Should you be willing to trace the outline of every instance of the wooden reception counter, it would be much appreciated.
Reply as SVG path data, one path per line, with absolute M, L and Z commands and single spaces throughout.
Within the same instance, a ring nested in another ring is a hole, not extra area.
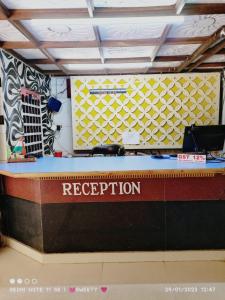
M 192 163 L 180 162 L 174 158 L 162 159 L 155 159 L 148 156 L 127 156 L 123 157 L 58 158 L 42 158 L 32 163 L 1 163 L 0 168 L 3 190 L 1 204 L 3 215 L 3 233 L 40 251 L 47 253 L 95 251 L 173 250 L 204 249 L 225 249 L 225 162 Z

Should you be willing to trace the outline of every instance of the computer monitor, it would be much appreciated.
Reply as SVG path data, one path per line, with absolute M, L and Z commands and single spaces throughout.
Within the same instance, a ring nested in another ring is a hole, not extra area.
M 224 146 L 225 136 L 225 125 L 215 125 L 199 126 L 191 125 L 193 126 L 189 126 L 185 127 L 183 143 L 183 152 L 198 152 L 206 154 L 212 151 L 218 151 L 223 150 Z

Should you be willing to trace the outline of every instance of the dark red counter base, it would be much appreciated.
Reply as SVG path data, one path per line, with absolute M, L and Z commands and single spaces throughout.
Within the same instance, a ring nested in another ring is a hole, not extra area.
M 203 200 L 197 201 L 171 201 L 167 202 L 161 201 L 148 201 L 83 203 L 39 204 L 10 196 L 5 196 L 2 202 L 3 206 L 4 233 L 38 250 L 46 253 L 63 252 L 81 252 L 99 251 L 172 250 L 217 249 L 225 249 L 225 201 L 221 200 L 207 201 Z

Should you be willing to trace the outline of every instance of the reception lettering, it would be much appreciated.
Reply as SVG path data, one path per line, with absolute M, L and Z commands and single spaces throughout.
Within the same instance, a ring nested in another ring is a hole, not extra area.
M 62 183 L 63 195 L 64 196 L 77 196 L 81 195 L 88 196 L 92 196 L 108 194 L 113 195 L 121 195 L 125 194 L 129 195 L 129 194 L 133 195 L 141 193 L 141 189 L 140 182 L 86 182 L 82 183 L 78 182 L 73 183 L 65 182 L 67 183 Z

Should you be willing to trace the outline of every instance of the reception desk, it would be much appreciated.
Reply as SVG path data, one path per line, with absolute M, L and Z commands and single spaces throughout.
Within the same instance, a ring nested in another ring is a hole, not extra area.
M 122 157 L 59 158 L 40 158 L 37 162 L 29 163 L 4 163 L 0 164 L 3 194 L 1 198 L 1 205 L 3 213 L 3 233 L 44 253 L 108 251 L 132 251 L 208 249 L 225 249 L 225 162 L 196 163 L 180 162 L 174 158 L 162 159 L 154 159 L 149 156 L 126 156 Z

